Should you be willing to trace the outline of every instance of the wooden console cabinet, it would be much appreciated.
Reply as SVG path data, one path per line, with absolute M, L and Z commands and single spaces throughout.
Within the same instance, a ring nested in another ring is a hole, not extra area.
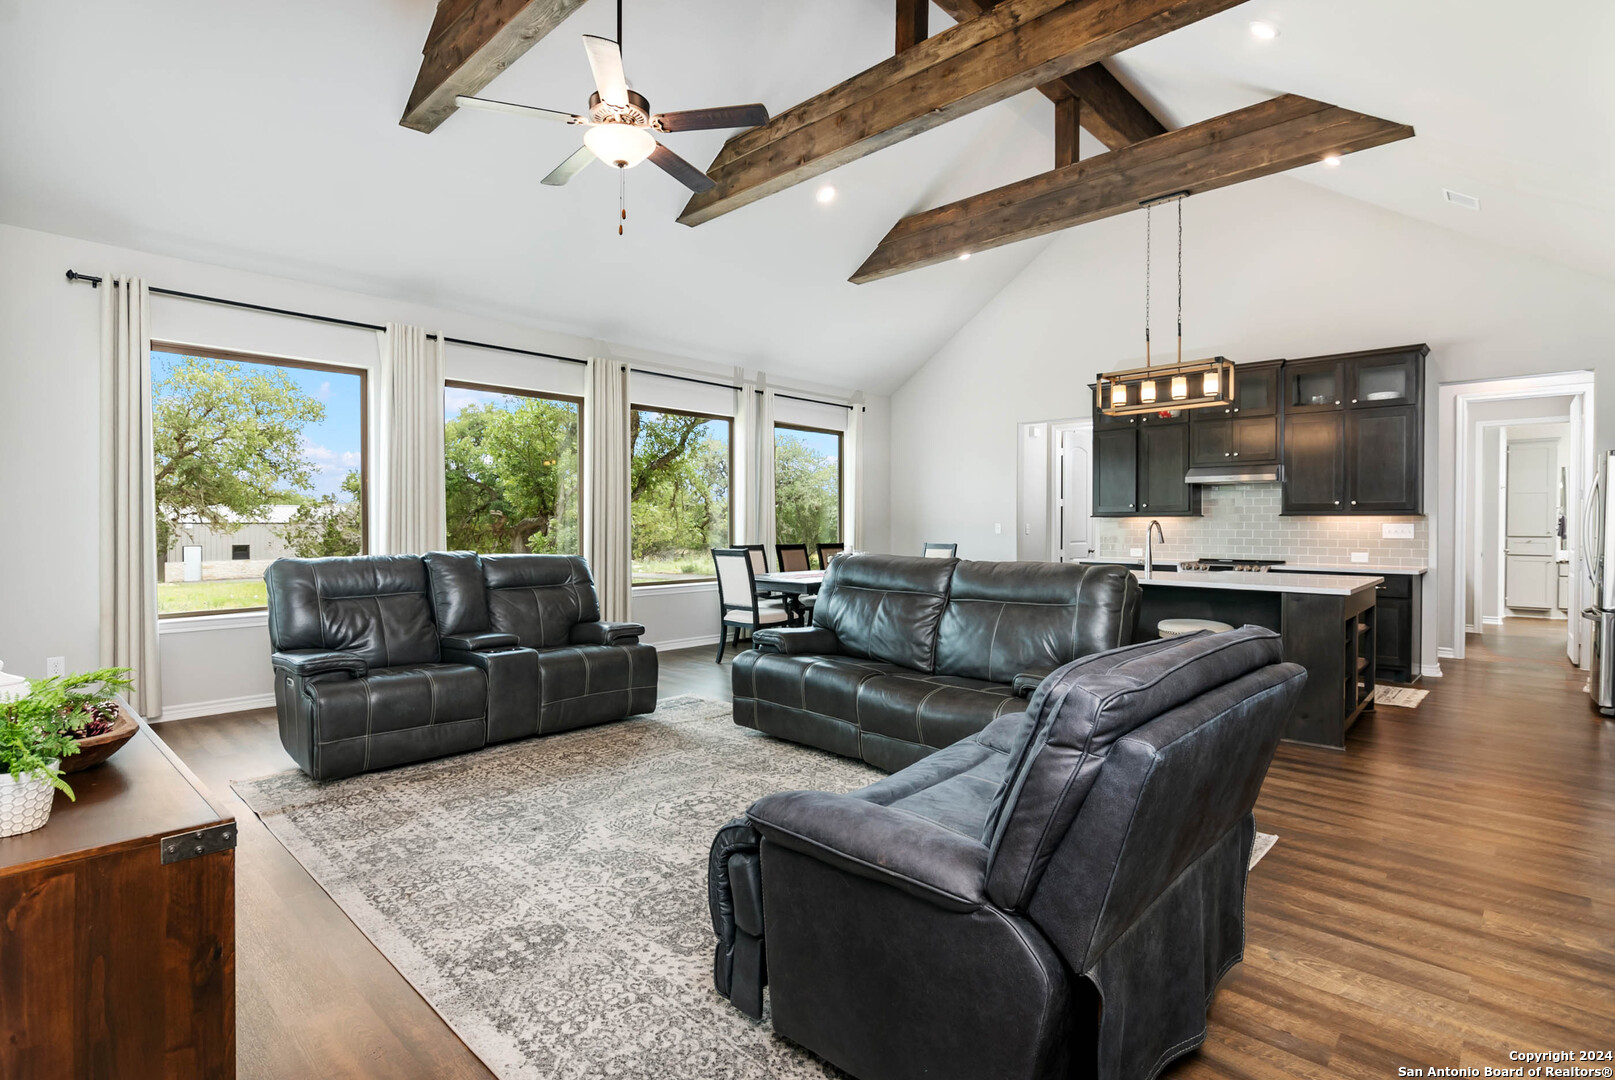
M 0 840 L 0 1077 L 36 1080 L 79 1078 L 227 1078 L 235 1076 L 234 822 L 143 721 L 137 735 L 104 765 L 70 776 L 76 803 L 58 792 L 49 824 L 35 832 Z

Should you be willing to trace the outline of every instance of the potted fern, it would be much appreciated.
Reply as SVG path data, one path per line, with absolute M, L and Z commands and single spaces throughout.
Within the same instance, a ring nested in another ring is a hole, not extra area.
M 108 698 L 130 686 L 127 669 L 110 668 L 34 682 L 24 696 L 0 702 L 0 837 L 16 835 L 42 827 L 48 820 L 56 789 L 73 798 L 72 788 L 62 778 L 61 760 L 80 752 L 76 734 L 99 717 Z

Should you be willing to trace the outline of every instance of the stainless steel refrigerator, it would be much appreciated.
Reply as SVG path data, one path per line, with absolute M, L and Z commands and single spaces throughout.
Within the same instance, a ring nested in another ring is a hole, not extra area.
M 1615 717 L 1615 482 L 1615 450 L 1598 454 L 1594 478 L 1583 509 L 1582 524 L 1586 571 L 1591 583 L 1591 604 L 1581 613 L 1594 624 L 1591 648 L 1592 661 L 1588 689 L 1600 712 Z

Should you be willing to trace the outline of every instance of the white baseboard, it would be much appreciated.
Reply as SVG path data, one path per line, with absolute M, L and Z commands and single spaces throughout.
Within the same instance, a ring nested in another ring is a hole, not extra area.
M 1486 625 L 1502 625 L 1504 622 L 1504 618 L 1500 616 L 1483 616 L 1483 623 Z
M 719 640 L 718 635 L 706 635 L 686 638 L 661 641 L 644 642 L 661 651 L 670 651 L 689 648 L 706 647 L 716 644 Z
M 1438 658 L 1449 659 L 1455 659 L 1455 653 L 1453 648 L 1448 646 L 1439 646 L 1437 652 Z
M 1481 632 L 1481 628 L 1473 624 L 1465 624 L 1465 634 L 1477 634 Z
M 160 723 L 175 720 L 184 720 L 199 717 L 268 708 L 275 706 L 275 697 L 272 693 L 251 695 L 235 698 L 164 706 L 160 716 L 155 722 Z
M 1420 672 L 1423 677 L 1439 678 L 1444 676 L 1439 663 L 1421 665 Z

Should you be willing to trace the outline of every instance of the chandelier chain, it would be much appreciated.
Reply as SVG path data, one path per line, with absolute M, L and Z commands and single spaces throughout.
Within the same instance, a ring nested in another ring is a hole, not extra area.
M 1145 323 L 1146 367 L 1151 365 L 1150 350 L 1151 296 L 1150 287 L 1151 283 L 1152 239 L 1152 222 L 1153 206 L 1146 206 L 1146 288 Z
M 1178 257 L 1177 274 L 1177 363 L 1182 364 L 1182 342 L 1183 282 L 1183 198 L 1178 198 L 1177 203 L 1177 253 Z

